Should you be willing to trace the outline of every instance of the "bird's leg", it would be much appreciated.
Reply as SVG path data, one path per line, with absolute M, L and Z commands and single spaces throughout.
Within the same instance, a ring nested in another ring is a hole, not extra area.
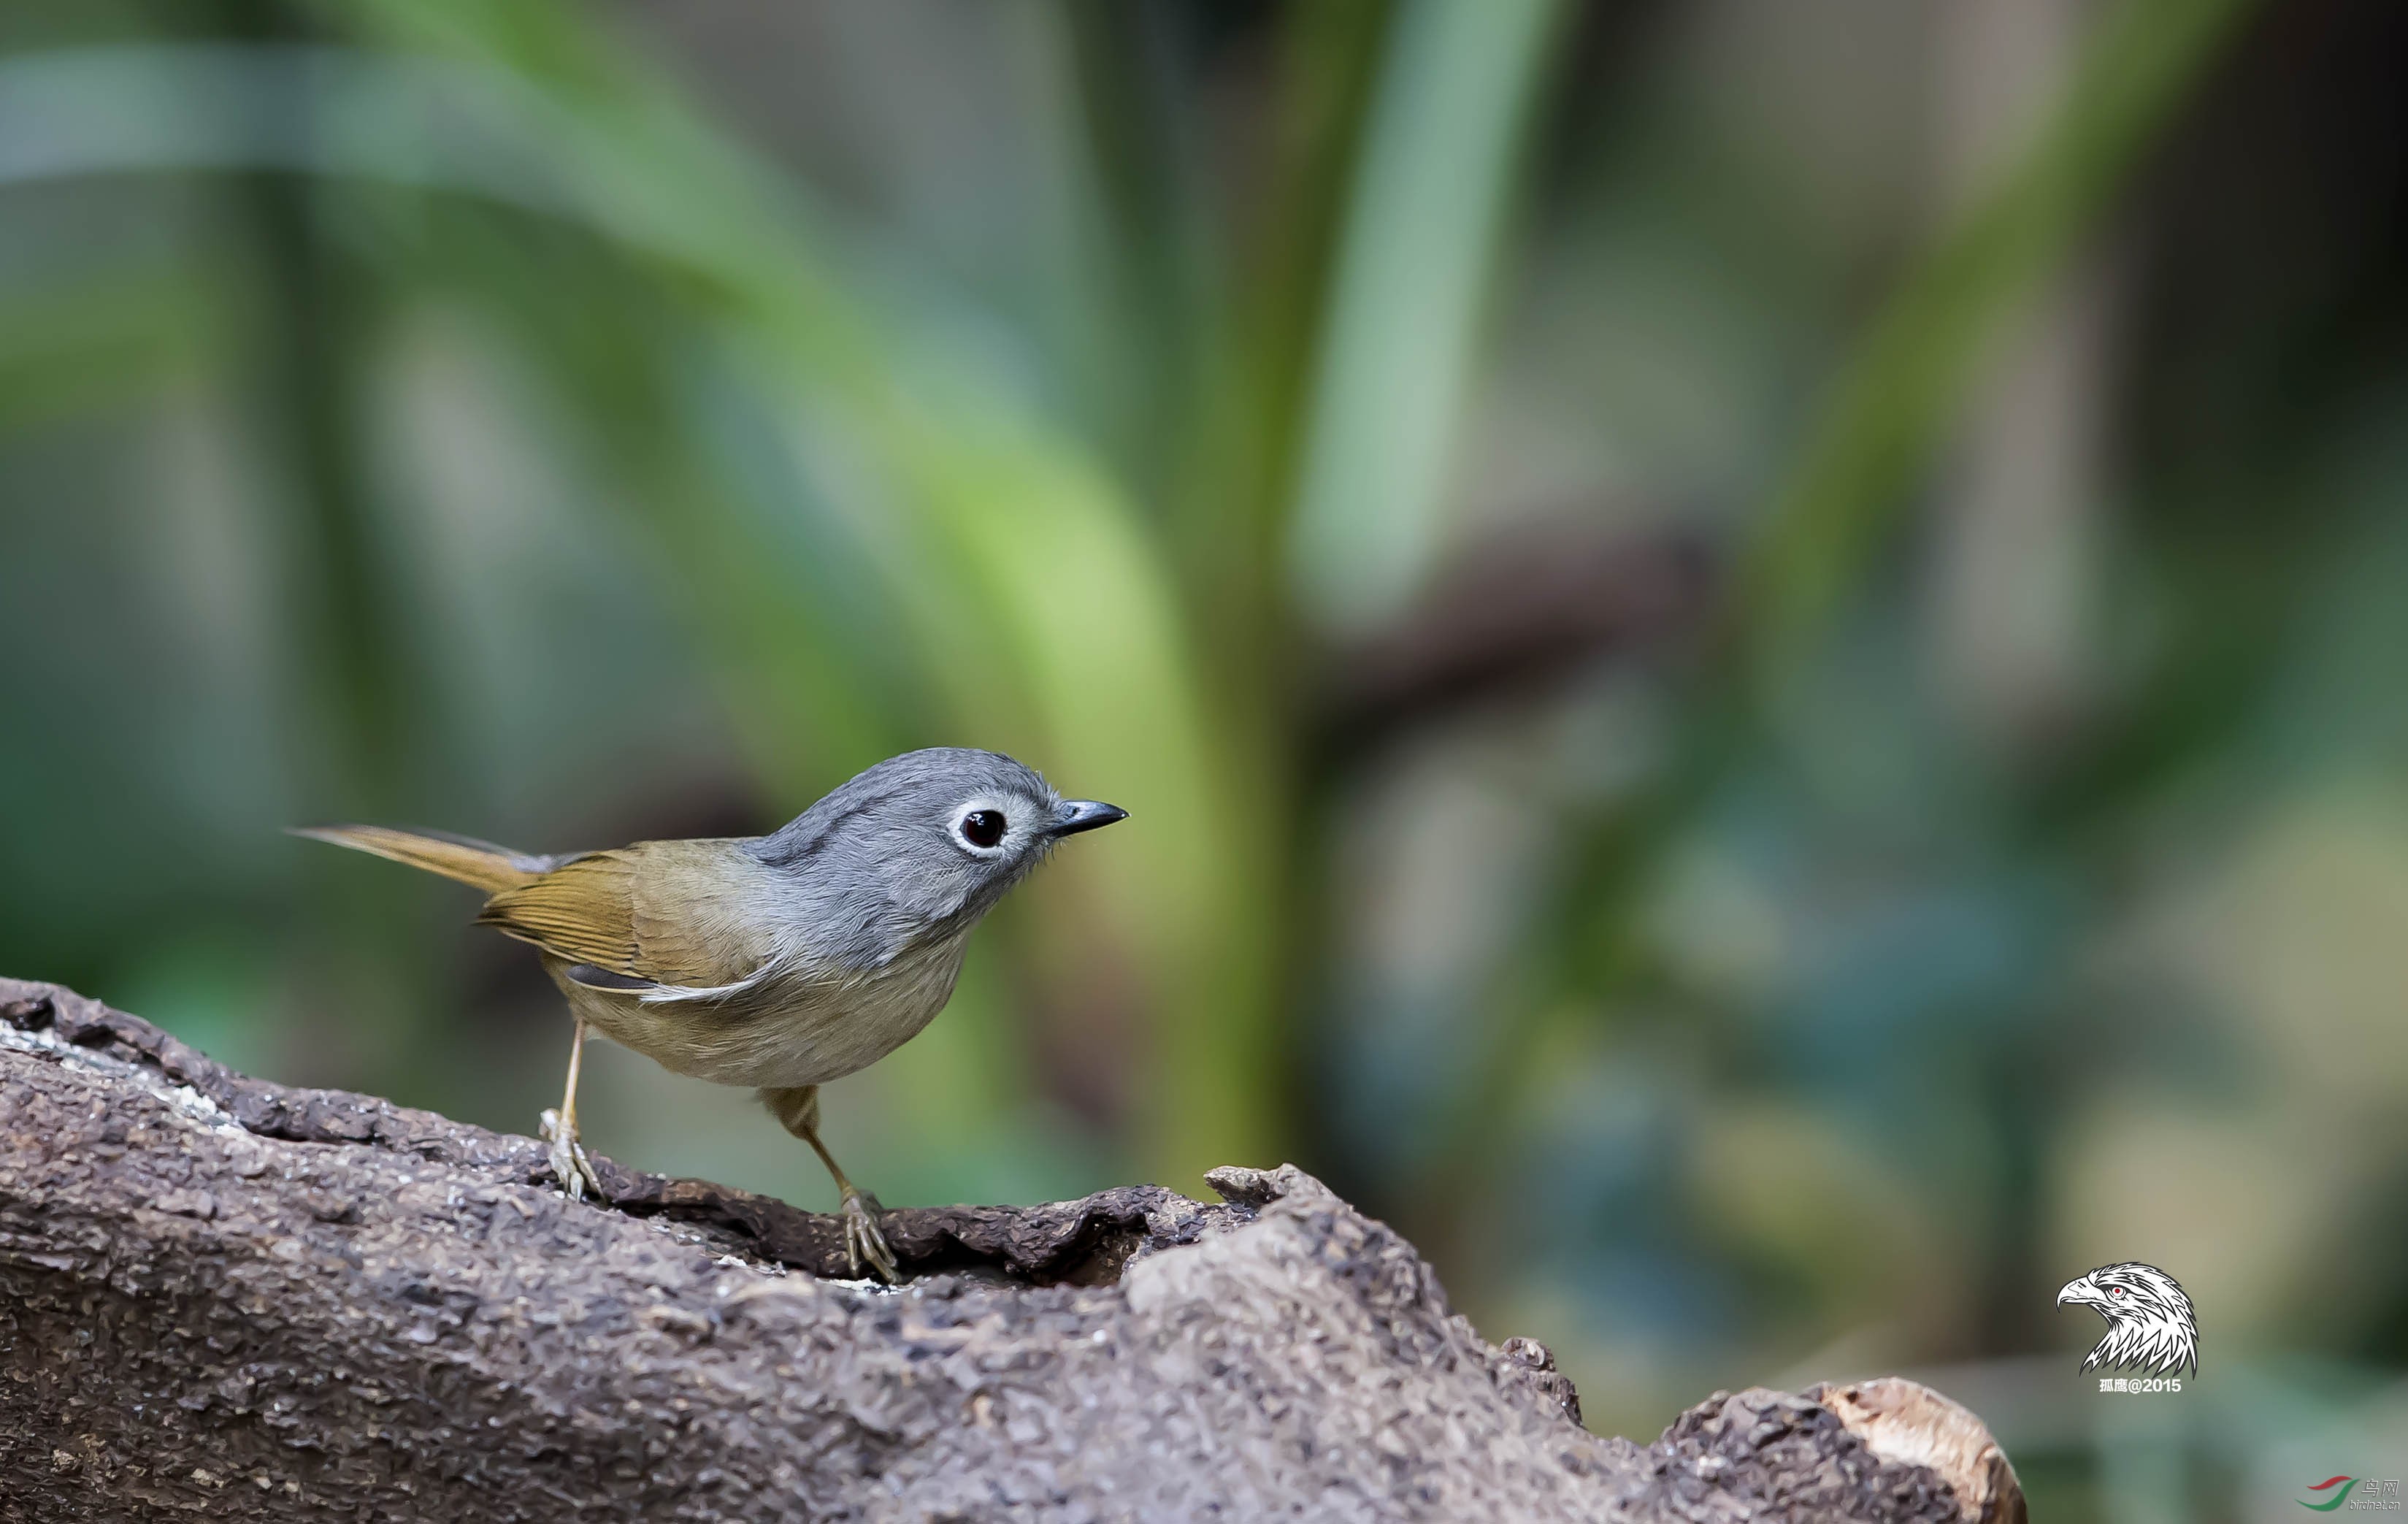
M 824 1165 L 839 1191 L 848 1266 L 852 1274 L 859 1277 L 865 1260 L 889 1284 L 899 1281 L 897 1263 L 875 1218 L 882 1208 L 874 1197 L 853 1186 L 817 1135 L 819 1116 L 818 1085 L 762 1090 L 761 1098 L 786 1129 L 810 1145 Z
M 597 1200 L 605 1196 L 603 1186 L 580 1142 L 576 1115 L 576 1098 L 587 1024 L 582 1014 L 576 1014 L 574 1040 L 562 1105 L 557 1111 L 547 1109 L 540 1114 L 540 1133 L 551 1144 L 551 1166 L 566 1196 L 571 1200 L 582 1200 L 589 1186 Z
M 812 1129 L 799 1133 L 823 1161 L 839 1191 L 849 1271 L 859 1277 L 865 1259 L 889 1285 L 899 1282 L 898 1266 L 876 1219 L 882 1208 L 874 1196 L 858 1188 L 850 1181 Z

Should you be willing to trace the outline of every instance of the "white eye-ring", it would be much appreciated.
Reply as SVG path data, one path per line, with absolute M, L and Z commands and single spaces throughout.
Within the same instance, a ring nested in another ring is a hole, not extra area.
M 981 806 L 964 811 L 957 818 L 953 826 L 954 834 L 965 846 L 981 855 L 992 854 L 1000 848 L 1010 830 L 1010 820 L 1003 811 L 990 806 Z

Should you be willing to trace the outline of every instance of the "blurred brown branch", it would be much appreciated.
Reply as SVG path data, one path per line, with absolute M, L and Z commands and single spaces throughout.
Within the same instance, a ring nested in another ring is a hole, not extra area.
M 1320 700 L 1325 747 L 1341 755 L 1369 748 L 1392 733 L 1474 704 L 1539 692 L 1603 656 L 1643 651 L 1698 630 L 1708 617 L 1725 576 L 1722 558 L 1701 534 L 1675 527 L 1641 533 L 1553 524 L 1498 537 L 1469 549 L 1414 607 L 1393 625 L 1335 654 Z

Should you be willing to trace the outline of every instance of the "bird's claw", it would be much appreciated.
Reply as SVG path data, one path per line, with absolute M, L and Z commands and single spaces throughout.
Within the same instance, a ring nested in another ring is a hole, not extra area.
M 875 1197 L 854 1189 L 843 1194 L 841 1211 L 849 1272 L 855 1278 L 860 1278 L 865 1259 L 889 1285 L 899 1282 L 898 1264 L 875 1218 L 882 1209 Z
M 550 1164 L 566 1198 L 572 1201 L 583 1200 L 589 1190 L 598 1201 L 606 1196 L 602 1184 L 573 1129 L 563 1128 L 559 1112 L 549 1108 L 540 1113 L 539 1134 L 551 1144 Z

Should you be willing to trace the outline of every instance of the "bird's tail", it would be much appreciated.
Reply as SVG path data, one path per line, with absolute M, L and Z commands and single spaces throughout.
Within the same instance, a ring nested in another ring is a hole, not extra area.
M 430 831 L 362 825 L 291 827 L 289 833 L 375 855 L 470 884 L 493 893 L 528 884 L 555 866 L 551 859 L 522 855 L 488 842 Z

